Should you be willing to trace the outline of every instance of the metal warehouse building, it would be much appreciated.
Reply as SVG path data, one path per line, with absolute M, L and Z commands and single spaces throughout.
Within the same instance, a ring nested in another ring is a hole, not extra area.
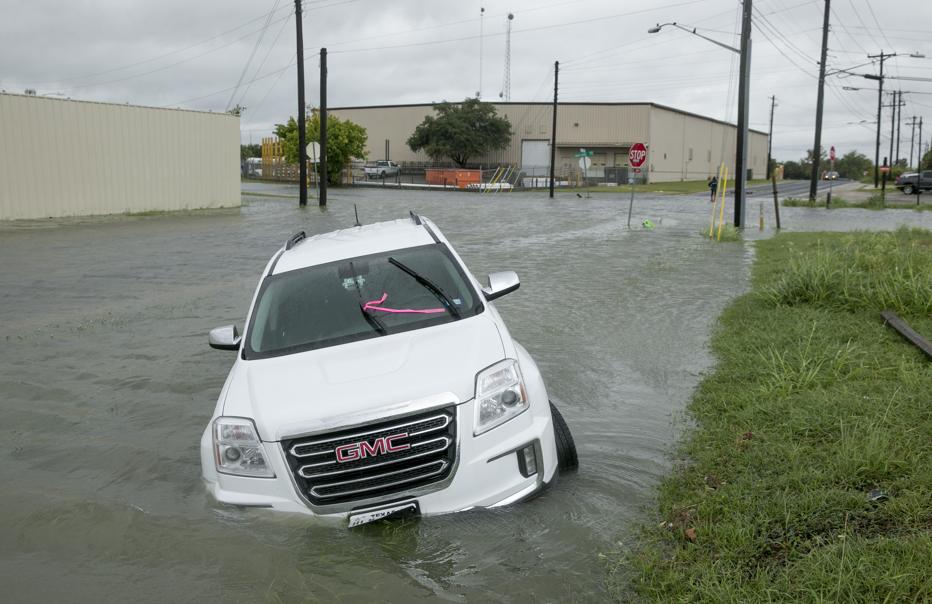
M 59 99 L 37 96 L 0 93 L 0 220 L 240 206 L 239 117 L 226 114 Z
M 693 180 L 704 179 L 716 173 L 723 160 L 733 175 L 737 128 L 732 124 L 653 103 L 560 103 L 558 107 L 556 169 L 558 175 L 568 176 L 579 170 L 575 154 L 581 147 L 594 152 L 588 176 L 597 178 L 617 174 L 620 182 L 626 182 L 628 150 L 633 143 L 642 142 L 648 147 L 646 178 L 651 182 Z M 368 159 L 389 159 L 399 162 L 429 162 L 424 152 L 413 153 L 405 142 L 425 116 L 434 114 L 431 104 L 400 105 L 331 108 L 331 113 L 342 119 L 349 119 L 365 127 L 368 133 Z M 549 169 L 552 116 L 552 103 L 493 103 L 499 115 L 507 117 L 512 124 L 513 134 L 510 145 L 503 151 L 469 161 L 478 164 L 508 164 L 519 166 L 527 175 L 546 175 Z M 756 179 L 765 177 L 768 141 L 767 133 L 752 130 L 749 134 L 748 168 Z

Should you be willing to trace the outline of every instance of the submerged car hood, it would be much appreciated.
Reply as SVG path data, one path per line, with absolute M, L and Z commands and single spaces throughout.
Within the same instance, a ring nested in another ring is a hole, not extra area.
M 255 419 L 261 439 L 266 441 L 364 423 L 383 417 L 405 413 L 446 401 L 458 403 L 473 398 L 476 372 L 504 358 L 502 339 L 490 312 L 438 326 L 369 339 L 348 344 L 263 360 L 236 361 L 222 414 Z

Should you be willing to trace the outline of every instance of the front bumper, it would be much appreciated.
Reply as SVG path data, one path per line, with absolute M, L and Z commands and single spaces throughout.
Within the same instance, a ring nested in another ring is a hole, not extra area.
M 527 412 L 479 436 L 473 436 L 475 409 L 473 400 L 457 405 L 458 443 L 457 464 L 450 478 L 437 484 L 439 488 L 432 490 L 430 485 L 408 495 L 399 492 L 389 500 L 416 499 L 422 514 L 429 515 L 449 513 L 477 507 L 495 507 L 510 504 L 526 498 L 553 481 L 558 467 L 552 421 L 547 396 L 542 384 L 527 384 L 531 405 Z M 344 519 L 353 509 L 379 507 L 370 503 L 362 506 L 354 502 L 317 508 L 306 501 L 297 491 L 281 445 L 277 442 L 264 442 L 268 460 L 276 474 L 276 478 L 251 478 L 217 473 L 214 463 L 209 425 L 201 439 L 201 457 L 204 481 L 210 493 L 218 502 L 236 506 L 270 508 L 275 510 Z M 530 477 L 523 476 L 519 468 L 518 451 L 531 444 L 537 444 L 538 472 Z

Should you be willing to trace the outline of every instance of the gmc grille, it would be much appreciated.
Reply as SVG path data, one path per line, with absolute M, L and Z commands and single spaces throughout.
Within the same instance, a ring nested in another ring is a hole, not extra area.
M 456 408 L 448 407 L 358 427 L 282 441 L 288 463 L 299 489 L 313 505 L 337 504 L 398 494 L 443 480 L 449 476 L 454 466 L 456 451 Z

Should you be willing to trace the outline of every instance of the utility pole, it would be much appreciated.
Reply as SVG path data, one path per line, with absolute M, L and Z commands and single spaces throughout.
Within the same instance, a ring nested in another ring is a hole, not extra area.
M 736 179 L 734 219 L 734 227 L 739 228 L 744 228 L 746 216 L 747 160 L 749 105 L 749 95 L 751 56 L 751 34 L 752 0 L 743 0 L 742 28 L 740 50 L 740 65 L 737 136 L 736 153 Z
M 879 164 L 880 158 L 879 154 L 882 112 L 882 104 L 883 84 L 884 78 L 883 74 L 884 60 L 897 56 L 896 53 L 885 54 L 882 50 L 879 55 L 868 55 L 869 59 L 880 58 L 879 76 L 869 75 L 863 76 L 867 79 L 878 80 L 878 101 L 877 124 L 875 149 L 874 178 L 874 187 L 877 188 L 879 181 Z
M 320 138 L 319 181 L 319 207 L 325 207 L 327 204 L 327 186 L 328 182 L 327 161 L 327 48 L 321 48 L 320 53 Z
M 816 198 L 820 170 L 821 150 L 821 135 L 824 99 L 824 88 L 827 54 L 827 49 L 829 29 L 830 5 L 830 0 L 825 0 L 824 16 L 820 66 L 818 84 L 815 136 L 812 152 L 813 156 L 810 183 L 809 200 L 813 202 Z
M 559 61 L 555 61 L 554 66 L 554 92 L 552 114 L 551 147 L 550 152 L 549 198 L 553 199 L 554 195 L 555 163 L 557 118 L 558 98 L 558 83 Z
M 299 206 L 303 207 L 307 205 L 307 172 L 306 129 L 305 118 L 306 114 L 305 99 L 304 66 L 302 20 L 302 0 L 295 0 L 296 35 L 297 41 L 297 71 L 298 103 L 298 152 L 299 174 Z
M 892 100 L 891 125 L 890 148 L 889 156 L 891 169 L 895 164 L 894 152 L 895 134 L 895 128 L 896 120 L 895 120 L 897 108 L 897 92 L 892 90 Z
M 916 184 L 916 201 L 917 207 L 920 203 L 920 185 L 922 181 L 922 129 L 923 121 L 921 116 L 919 120 L 918 154 Z
M 913 164 L 915 137 L 915 128 L 917 124 L 917 117 L 912 115 L 910 124 L 912 127 L 910 142 L 910 152 L 909 163 L 907 167 L 911 168 L 915 164 Z
M 768 141 L 768 149 L 766 169 L 768 178 L 769 178 L 772 171 L 771 165 L 772 159 L 772 141 L 773 133 L 774 111 L 776 105 L 775 94 L 770 97 L 772 102 L 771 104 L 770 121 Z
M 899 89 L 898 93 L 899 97 L 899 101 L 897 104 L 897 125 L 896 148 L 896 153 L 894 161 L 894 165 L 897 165 L 900 157 L 900 147 L 902 108 L 904 104 L 902 98 L 903 91 Z

